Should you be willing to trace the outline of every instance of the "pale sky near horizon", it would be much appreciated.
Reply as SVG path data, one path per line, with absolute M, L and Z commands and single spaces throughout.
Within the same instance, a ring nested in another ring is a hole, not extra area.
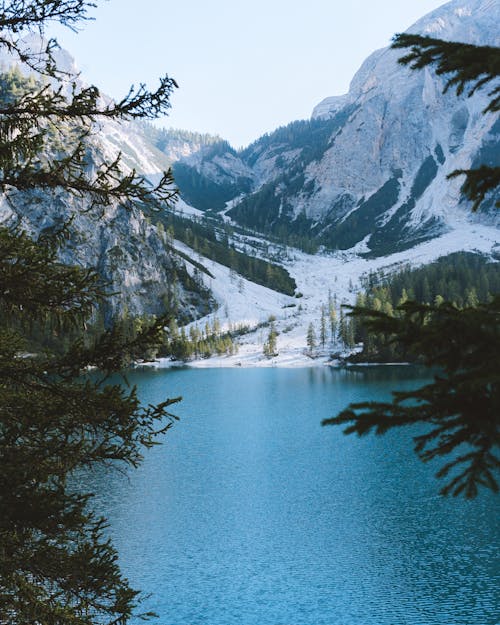
M 153 90 L 159 76 L 167 73 L 176 79 L 180 88 L 175 92 L 169 117 L 160 121 L 160 125 L 220 135 L 236 147 L 244 146 L 265 133 L 294 120 L 308 118 L 314 106 L 326 97 L 345 93 L 352 77 L 364 59 L 374 50 L 389 45 L 392 34 L 404 31 L 422 16 L 446 2 L 442 0 L 310 0 L 306 2 L 294 0 L 253 0 L 249 3 L 230 0 L 186 0 L 182 3 L 154 0 L 133 0 L 101 0 L 91 14 L 96 20 L 84 23 L 78 34 L 58 28 L 55 32 L 60 44 L 75 57 L 85 80 L 94 83 L 104 92 L 116 98 L 124 95 L 130 85 L 144 82 Z

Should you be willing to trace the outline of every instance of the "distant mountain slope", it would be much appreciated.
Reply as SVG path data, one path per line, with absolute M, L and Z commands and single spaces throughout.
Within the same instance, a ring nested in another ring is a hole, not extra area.
M 296 121 L 264 136 L 239 152 L 220 138 L 188 131 L 159 129 L 148 123 L 122 123 L 104 119 L 97 125 L 91 148 L 96 158 L 113 159 L 121 151 L 125 165 L 154 182 L 171 163 L 184 201 L 184 213 L 189 216 L 199 210 L 224 212 L 233 222 L 312 251 L 322 244 L 330 248 L 350 249 L 373 257 L 398 252 L 444 233 L 453 234 L 473 222 L 495 225 L 500 218 L 487 204 L 474 216 L 460 196 L 460 180 L 446 181 L 448 172 L 482 162 L 498 163 L 500 123 L 494 115 L 481 115 L 487 99 L 483 92 L 471 97 L 442 94 L 443 80 L 430 71 L 413 72 L 397 64 L 400 53 L 386 48 L 371 54 L 354 77 L 348 94 L 325 99 L 314 110 L 311 120 Z M 209 294 L 193 281 L 194 264 L 178 257 L 166 233 L 138 207 L 126 208 L 118 204 L 106 207 L 101 216 L 82 212 L 89 206 L 62 193 L 51 196 L 35 192 L 0 198 L 0 223 L 19 224 L 34 234 L 53 228 L 75 215 L 70 236 L 60 258 L 66 262 L 98 266 L 112 293 L 110 314 L 158 313 L 173 301 L 185 320 L 205 313 L 211 304 Z M 418 21 L 410 30 L 447 39 L 499 46 L 500 0 L 454 0 Z M 58 64 L 72 73 L 76 69 L 72 57 L 62 49 L 58 54 Z M 0 74 L 13 66 L 11 57 L 0 55 Z
M 232 147 L 226 141 L 221 140 L 204 145 L 187 157 L 173 164 L 174 177 L 184 200 L 189 204 L 201 210 L 222 210 L 227 202 L 240 194 L 250 192 L 253 188 L 253 174 L 251 170 L 241 159 Z
M 223 203 L 232 200 L 228 215 L 235 221 L 265 233 L 271 233 L 291 242 L 311 238 L 331 248 L 348 249 L 354 247 L 373 256 L 405 249 L 449 230 L 465 220 L 496 224 L 499 218 L 485 206 L 478 216 L 471 216 L 467 205 L 460 198 L 460 180 L 446 181 L 447 174 L 457 168 L 466 168 L 473 163 L 498 160 L 500 125 L 493 114 L 481 115 L 487 96 L 481 91 L 471 98 L 443 92 L 444 80 L 430 70 L 412 71 L 396 63 L 402 52 L 384 48 L 375 52 L 365 61 L 353 79 L 348 94 L 326 99 L 315 108 L 311 120 L 293 123 L 259 139 L 240 153 L 220 149 L 216 155 L 202 151 L 175 165 L 190 171 L 179 187 L 197 208 L 221 210 Z M 418 21 L 409 31 L 445 39 L 485 45 L 500 45 L 500 0 L 453 0 Z M 192 191 L 214 188 L 225 189 L 211 204 Z

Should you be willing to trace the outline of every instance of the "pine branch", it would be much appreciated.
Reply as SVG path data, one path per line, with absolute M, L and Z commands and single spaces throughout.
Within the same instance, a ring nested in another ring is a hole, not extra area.
M 7 74 L 4 79 L 8 85 L 13 82 L 20 95 L 13 97 L 11 89 L 0 81 L 0 99 L 4 104 L 0 111 L 0 157 L 2 164 L 0 171 L 0 188 L 7 190 L 11 187 L 20 191 L 39 188 L 48 189 L 64 188 L 78 197 L 91 199 L 90 207 L 108 205 L 112 200 L 125 201 L 138 201 L 154 207 L 169 205 L 176 200 L 178 191 L 174 188 L 171 171 L 164 172 L 160 182 L 154 186 L 133 170 L 125 174 L 120 153 L 113 161 L 95 165 L 89 158 L 89 149 L 94 128 L 92 124 L 97 118 L 130 119 L 157 115 L 170 107 L 169 98 L 175 82 L 167 77 L 161 81 L 161 87 L 154 93 L 148 93 L 142 85 L 136 93 L 133 88 L 121 102 L 103 106 L 99 92 L 94 86 L 78 91 L 74 83 L 72 98 L 68 101 L 61 87 L 55 90 L 46 85 L 33 90 L 33 83 L 21 76 Z M 64 145 L 73 145 L 69 154 Z M 67 152 L 62 157 L 56 154 L 63 151 Z M 95 171 L 91 177 L 88 171 Z
M 410 48 L 410 52 L 398 60 L 400 64 L 409 65 L 411 69 L 421 69 L 428 66 L 434 66 L 436 74 L 447 76 L 444 93 L 455 86 L 457 95 L 461 95 L 467 88 L 469 97 L 491 82 L 497 82 L 500 75 L 500 47 L 482 46 L 447 41 L 411 34 L 398 34 L 393 39 L 392 49 Z M 483 166 L 476 169 L 454 171 L 447 178 L 452 178 L 462 175 L 467 177 L 461 189 L 464 196 L 473 202 L 472 210 L 476 211 L 489 193 L 500 186 L 500 168 Z M 488 94 L 491 100 L 482 113 L 500 111 L 500 84 L 496 84 Z M 496 200 L 495 206 L 500 209 L 500 200 Z
M 88 335 L 60 355 L 50 350 L 26 353 L 32 326 L 60 330 L 72 325 L 84 332 L 84 323 L 107 294 L 95 270 L 64 266 L 58 259 L 61 243 L 68 234 L 69 223 L 33 241 L 20 230 L 0 229 L 0 312 L 4 326 L 0 327 L 0 527 L 0 623 L 21 624 L 38 622 L 83 625 L 128 622 L 138 605 L 139 597 L 119 571 L 116 552 L 103 533 L 104 523 L 89 511 L 90 495 L 75 493 L 67 478 L 80 468 L 119 463 L 135 466 L 142 460 L 143 449 L 156 444 L 157 436 L 170 428 L 176 418 L 168 408 L 180 398 L 167 399 L 156 405 L 141 405 L 135 390 L 110 382 L 109 375 L 158 344 L 166 320 L 160 319 L 141 330 L 132 340 L 117 326 L 92 342 Z M 123 164 L 121 154 L 107 161 L 91 138 L 101 117 L 118 120 L 154 117 L 169 110 L 169 98 L 177 83 L 166 76 L 157 90 L 150 93 L 142 84 L 117 103 L 105 100 L 95 86 L 81 88 L 75 75 L 58 69 L 55 60 L 58 47 L 54 39 L 27 47 L 25 35 L 33 32 L 42 36 L 50 20 L 74 29 L 95 3 L 82 0 L 14 0 L 0 4 L 0 47 L 44 79 L 27 78 L 14 69 L 0 76 L 0 187 L 8 202 L 27 199 L 20 192 L 61 190 L 89 201 L 89 209 L 118 201 L 126 206 L 131 202 L 147 203 L 149 208 L 159 208 L 177 197 L 170 172 L 166 172 L 156 186 Z M 93 378 L 81 374 L 91 365 L 101 369 Z
M 48 21 L 56 21 L 65 26 L 72 27 L 83 20 L 88 20 L 87 12 L 89 8 L 96 8 L 96 3 L 85 0 L 11 0 L 7 2 L 2 2 L 0 10 L 0 29 L 13 33 L 36 27 L 40 29 L 44 29 Z
M 448 90 L 455 86 L 457 95 L 461 95 L 468 86 L 468 97 L 472 96 L 475 92 L 500 76 L 500 48 L 488 46 L 478 46 L 455 42 L 450 42 L 424 36 L 411 34 L 397 34 L 393 39 L 392 48 L 397 49 L 411 48 L 410 52 L 399 59 L 399 63 L 409 66 L 413 69 L 421 69 L 430 65 L 435 67 L 436 75 L 450 75 L 447 80 L 444 91 Z M 497 112 L 500 108 L 500 85 L 496 85 L 488 94 L 492 99 L 483 112 Z
M 466 179 L 461 188 L 462 194 L 473 202 L 472 210 L 476 211 L 484 200 L 489 192 L 500 187 L 500 167 L 491 167 L 484 165 L 476 169 L 464 170 L 456 170 L 447 176 L 448 180 L 465 174 Z M 495 207 L 500 208 L 500 199 L 496 199 Z
M 27 90 L 22 96 L 7 104 L 0 105 L 0 114 L 6 117 L 31 116 L 31 120 L 39 124 L 40 120 L 54 118 L 62 120 L 76 119 L 86 123 L 97 118 L 107 118 L 127 120 L 134 119 L 153 119 L 168 112 L 171 107 L 169 99 L 177 85 L 176 80 L 167 76 L 160 78 L 160 86 L 153 92 L 148 91 L 143 83 L 136 89 L 131 87 L 127 95 L 118 102 L 111 102 L 105 105 L 99 89 L 95 86 L 81 87 L 76 83 L 71 84 L 71 96 L 66 95 L 68 86 L 61 86 L 54 91 L 50 85 L 41 86 L 37 91 Z
M 87 212 L 97 206 L 106 206 L 113 200 L 145 203 L 151 208 L 160 208 L 171 205 L 177 199 L 178 190 L 173 186 L 174 182 L 171 170 L 165 171 L 157 185 L 151 185 L 144 176 L 138 174 L 133 169 L 127 174 L 123 174 L 122 155 L 118 154 L 114 161 L 98 164 L 92 177 L 88 172 L 87 148 L 83 143 L 79 143 L 69 155 L 46 164 L 39 161 L 31 159 L 24 163 L 12 163 L 8 169 L 0 170 L 0 188 L 4 190 L 14 189 L 18 191 L 25 191 L 39 189 L 51 190 L 61 188 L 80 198 L 88 198 L 90 202 Z
M 45 235 L 34 241 L 22 232 L 5 228 L 0 228 L 0 311 L 9 316 L 15 316 L 18 320 L 27 319 L 44 319 L 49 314 L 53 317 L 64 317 L 66 322 L 74 322 L 88 317 L 96 305 L 105 295 L 99 275 L 93 270 L 65 266 L 57 261 L 57 249 L 59 236 L 63 236 L 64 232 L 55 233 L 51 236 Z
M 422 356 L 426 365 L 440 368 L 446 375 L 435 375 L 433 382 L 411 391 L 393 393 L 393 402 L 367 402 L 352 404 L 337 416 L 323 421 L 323 425 L 344 425 L 346 434 L 355 433 L 361 436 L 373 431 L 382 435 L 392 428 L 417 424 L 431 426 L 425 433 L 415 437 L 415 451 L 424 462 L 455 454 L 459 454 L 438 471 L 437 477 L 451 477 L 440 492 L 447 494 L 475 497 L 480 486 L 498 492 L 500 433 L 500 372 L 498 368 L 498 354 L 500 350 L 500 295 L 491 302 L 474 308 L 459 309 L 448 303 L 437 306 L 408 302 L 396 308 L 394 317 L 370 309 L 354 307 L 351 314 L 362 320 L 368 331 L 376 333 L 414 353 Z M 449 476 L 450 470 L 462 470 L 458 475 Z M 472 450 L 465 453 L 459 453 L 464 449 Z
M 79 375 L 84 368 L 95 368 L 104 373 L 106 379 L 110 374 L 122 371 L 133 362 L 143 358 L 144 353 L 160 344 L 170 320 L 167 316 L 162 316 L 147 325 L 132 339 L 124 335 L 123 331 L 119 323 L 115 323 L 112 327 L 100 335 L 92 345 L 86 346 L 81 339 L 74 343 L 61 358 L 55 358 L 45 364 L 45 371 L 51 371 L 64 378 L 71 378 Z

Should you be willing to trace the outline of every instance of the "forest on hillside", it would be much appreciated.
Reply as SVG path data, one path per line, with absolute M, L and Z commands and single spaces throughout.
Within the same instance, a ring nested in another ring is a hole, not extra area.
M 449 301 L 456 309 L 473 308 L 482 303 L 489 303 L 495 294 L 500 293 L 500 262 L 482 255 L 468 252 L 458 252 L 441 258 L 431 264 L 416 268 L 407 267 L 393 274 L 371 272 L 363 281 L 364 290 L 357 295 L 356 306 L 396 316 L 400 314 L 400 307 L 411 300 L 424 304 L 439 305 Z M 361 320 L 356 316 L 351 316 L 343 332 L 344 342 L 351 347 L 358 343 L 363 343 L 363 350 L 350 359 L 359 362 L 400 361 L 415 360 L 414 356 L 405 352 L 397 343 L 390 338 L 367 331 Z

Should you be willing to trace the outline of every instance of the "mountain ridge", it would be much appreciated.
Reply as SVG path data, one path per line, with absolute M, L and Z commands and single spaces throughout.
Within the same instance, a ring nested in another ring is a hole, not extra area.
M 449 181 L 445 178 L 453 169 L 469 167 L 486 144 L 499 144 L 494 115 L 481 115 L 487 100 L 486 92 L 478 92 L 471 99 L 451 92 L 443 94 L 445 79 L 428 69 L 416 73 L 397 64 L 402 52 L 386 48 L 371 53 L 354 76 L 348 94 L 325 99 L 314 108 L 311 120 L 292 123 L 262 137 L 231 158 L 235 162 L 233 176 L 228 159 L 223 176 L 214 172 L 216 160 L 198 155 L 183 162 L 198 186 L 210 189 L 213 196 L 224 187 L 234 189 L 233 198 L 222 192 L 215 210 L 221 210 L 221 203 L 231 201 L 231 208 L 226 212 L 235 222 L 263 233 L 277 235 L 291 243 L 300 236 L 312 239 L 329 248 L 355 249 L 371 254 L 385 254 L 403 249 L 453 228 L 464 221 L 498 224 L 498 216 L 484 209 L 479 217 L 469 215 L 469 205 L 460 198 L 460 180 Z M 500 41 L 496 26 L 500 17 L 500 3 L 496 0 L 453 0 L 420 19 L 408 31 L 485 45 L 498 45 Z M 238 187 L 237 180 L 243 170 L 246 176 L 246 188 Z M 189 190 L 180 185 L 182 194 Z
M 340 288 L 332 276 L 309 275 L 306 266 L 316 262 L 325 271 L 349 271 L 348 262 L 355 262 L 357 269 L 350 275 L 354 281 L 368 269 L 369 259 L 380 267 L 400 266 L 409 257 L 423 262 L 464 245 L 466 231 L 474 232 L 472 246 L 487 254 L 493 249 L 496 232 L 483 226 L 499 224 L 497 215 L 485 206 L 479 215 L 470 215 L 469 204 L 460 200 L 460 180 L 449 182 L 445 176 L 456 167 L 467 167 L 477 158 L 498 156 L 500 124 L 482 113 L 486 100 L 485 94 L 458 98 L 453 92 L 442 96 L 443 80 L 428 70 L 414 72 L 396 65 L 397 51 L 378 50 L 366 60 L 352 81 L 353 94 L 324 99 L 309 120 L 298 120 L 265 135 L 238 152 L 222 139 L 188 131 L 158 129 L 150 124 L 102 122 L 96 130 L 96 151 L 109 160 L 122 151 L 124 163 L 154 181 L 172 162 L 182 196 L 177 209 L 188 218 L 208 216 L 231 230 L 243 225 L 247 234 L 240 236 L 240 251 L 258 257 L 277 249 L 276 261 L 295 273 L 295 263 L 286 259 L 295 252 L 274 245 L 277 240 L 310 251 L 323 247 L 339 251 L 327 256 L 301 256 L 298 289 L 304 293 L 304 311 L 312 316 L 312 302 L 320 306 L 320 297 L 313 289 Z M 166 300 L 175 301 L 183 322 L 204 315 L 215 306 L 205 287 L 213 288 L 220 309 L 228 306 L 226 284 L 234 281 L 230 268 L 217 267 L 220 284 L 210 278 L 202 289 L 194 286 L 194 267 L 200 262 L 213 269 L 214 265 L 193 251 L 198 261 L 189 263 L 190 252 L 182 247 L 182 259 L 175 251 L 180 246 L 139 207 L 126 208 L 118 204 L 106 207 L 102 215 L 85 213 L 86 205 L 57 192 L 54 198 L 35 193 L 0 203 L 0 223 L 18 224 L 34 236 L 73 217 L 71 236 L 60 256 L 65 263 L 98 267 L 113 293 L 110 314 L 161 314 Z M 432 29 L 443 28 L 443 15 L 451 10 L 454 25 L 474 17 L 473 7 L 480 7 L 487 26 L 469 27 L 470 36 L 491 35 L 490 25 L 500 17 L 499 0 L 455 0 L 427 16 L 422 23 Z M 272 303 L 261 308 L 258 324 L 294 302 L 254 287 L 245 280 L 242 294 L 236 287 L 228 298 L 243 300 L 251 293 Z M 354 291 L 344 279 L 341 294 L 347 302 Z M 240 300 L 235 315 L 245 308 Z M 65 52 L 64 63 L 74 63 Z M 319 286 L 310 284 L 314 276 Z

